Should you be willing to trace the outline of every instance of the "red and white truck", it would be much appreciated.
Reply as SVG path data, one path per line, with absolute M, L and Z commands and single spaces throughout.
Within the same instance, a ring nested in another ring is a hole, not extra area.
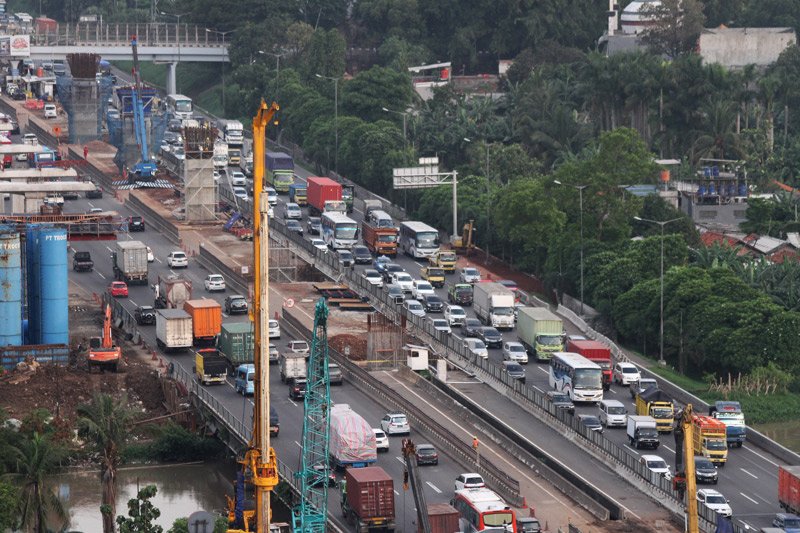
M 320 216 L 323 212 L 337 211 L 342 213 L 346 213 L 346 205 L 342 198 L 342 185 L 331 179 L 326 177 L 309 177 L 307 181 L 307 199 L 310 216 Z

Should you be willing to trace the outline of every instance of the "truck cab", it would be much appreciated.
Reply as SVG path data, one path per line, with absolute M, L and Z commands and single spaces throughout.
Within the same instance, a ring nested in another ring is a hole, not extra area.
M 674 416 L 674 405 L 672 399 L 664 392 L 654 387 L 652 387 L 636 396 L 636 413 L 640 415 L 653 417 L 656 420 L 658 432 L 670 432 L 673 430 Z
M 723 422 L 726 427 L 726 436 L 728 446 L 732 446 L 741 447 L 746 439 L 746 432 L 747 430 L 743 413 L 739 402 L 735 401 L 717 401 L 714 405 L 709 407 L 709 415 Z
M 297 204 L 300 206 L 305 206 L 308 204 L 307 197 L 307 189 L 305 184 L 293 184 L 289 186 L 289 201 Z
M 455 273 L 456 257 L 455 251 L 450 250 L 440 250 L 429 257 L 429 265 L 441 268 L 446 272 L 451 273 Z

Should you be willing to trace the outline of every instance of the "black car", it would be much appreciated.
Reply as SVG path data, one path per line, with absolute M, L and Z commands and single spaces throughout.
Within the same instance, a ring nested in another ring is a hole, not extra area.
M 145 231 L 145 224 L 143 218 L 140 216 L 131 216 L 128 221 L 128 225 L 129 231 Z
M 418 465 L 438 465 L 438 454 L 434 446 L 429 444 L 421 444 L 416 446 L 416 456 Z
M 371 253 L 367 247 L 363 245 L 357 245 L 352 248 L 352 254 L 354 258 L 356 264 L 370 264 L 373 259 Z
M 328 475 L 327 487 L 334 487 L 337 485 L 337 481 L 335 473 L 333 468 L 329 468 Z M 310 482 L 312 487 L 318 486 L 323 482 L 323 477 L 318 477 Z M 324 470 L 324 465 L 320 464 L 315 464 L 312 468 L 317 472 L 321 474 Z
M 478 330 L 477 335 L 488 347 L 492 347 L 499 348 L 502 346 L 503 339 L 501 334 L 496 328 L 488 326 L 484 326 Z
M 102 189 L 98 188 L 96 188 L 96 189 L 88 191 L 84 194 L 87 199 L 98 199 L 103 197 L 103 193 Z
M 444 303 L 440 297 L 436 295 L 424 294 L 421 299 L 421 302 L 426 312 L 432 312 L 439 313 L 443 312 Z
M 405 299 L 405 294 L 402 288 L 397 285 L 391 284 L 385 284 L 384 286 L 388 294 L 388 297 L 393 300 L 395 304 L 402 304 Z
M 307 221 L 307 230 L 310 235 L 321 235 L 321 217 L 309 217 Z
M 711 483 L 716 485 L 718 482 L 718 472 L 717 468 L 708 458 L 701 456 L 695 456 L 695 475 L 697 483 Z
M 302 235 L 304 231 L 302 226 L 300 222 L 296 220 L 289 220 L 287 221 L 286 222 L 286 226 L 287 230 L 293 231 L 301 235 Z
M 156 320 L 156 314 L 154 308 L 151 306 L 138 306 L 134 312 L 134 317 L 138 325 L 151 325 L 155 324 Z
M 182 129 L 182 121 L 179 119 L 170 119 L 168 123 L 168 131 L 175 132 L 180 132 Z
M 565 410 L 571 414 L 574 414 L 575 410 L 574 404 L 567 393 L 556 391 L 547 391 L 547 397 L 551 404 L 558 410 Z
M 294 400 L 304 399 L 305 395 L 307 386 L 307 381 L 304 379 L 294 379 L 290 385 L 289 390 L 289 397 Z
M 479 337 L 479 332 L 483 327 L 483 326 L 479 319 L 475 318 L 466 318 L 462 327 L 463 337 Z
M 582 414 L 578 416 L 580 423 L 592 431 L 603 433 L 603 428 L 602 424 L 597 416 L 591 415 Z
M 163 142 L 170 144 L 178 144 L 180 141 L 180 137 L 178 133 L 171 131 L 166 131 L 163 136 Z
M 337 253 L 339 261 L 343 267 L 352 267 L 355 262 L 353 254 L 347 250 L 338 250 Z
M 66 191 L 62 193 L 62 198 L 65 200 L 75 200 L 79 199 L 79 194 L 75 191 Z
M 519 381 L 524 384 L 526 380 L 525 370 L 520 364 L 512 361 L 503 361 L 503 367 L 510 377 Z
M 383 266 L 383 270 L 378 269 L 382 274 L 386 283 L 391 283 L 392 279 L 392 274 L 396 272 L 404 272 L 405 270 L 401 265 L 394 263 L 387 263 Z
M 19 90 L 15 90 L 17 91 L 13 91 L 10 95 L 13 100 L 21 101 L 22 100 L 26 100 L 27 97 L 26 97 L 25 93 Z
M 246 313 L 248 312 L 248 305 L 247 300 L 244 296 L 240 295 L 232 295 L 226 297 L 224 301 L 224 309 L 227 314 Z

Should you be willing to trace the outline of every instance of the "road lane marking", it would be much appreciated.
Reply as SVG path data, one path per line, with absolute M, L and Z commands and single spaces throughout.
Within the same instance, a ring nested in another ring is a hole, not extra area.
M 612 389 L 608 389 L 608 391 L 614 394 L 618 394 L 617 393 L 616 391 Z
M 743 447 L 744 450 L 749 451 L 776 467 L 780 466 L 776 463 L 770 460 L 766 457 L 760 453 L 756 452 L 749 447 Z
M 91 202 L 87 202 L 87 203 L 90 207 L 91 208 L 95 208 L 95 207 Z
M 624 447 L 625 448 L 629 450 L 638 456 L 640 453 L 629 446 L 627 445 L 623 445 Z
M 130 303 L 137 307 L 138 307 L 138 306 L 135 301 L 134 301 L 130 299 L 129 298 Z
M 163 264 L 163 262 L 157 257 L 154 258 L 155 260 L 156 261 Z
M 675 452 L 675 450 L 674 450 L 665 444 L 663 444 L 661 445 L 672 453 L 674 454 Z
M 542 366 L 537 366 L 537 369 L 544 373 L 549 375 L 549 370 L 547 370 L 541 367 Z
M 537 487 L 560 505 L 569 510 L 572 510 L 572 506 L 562 502 L 563 498 L 558 497 L 541 484 L 535 479 L 529 476 L 524 470 L 519 468 L 498 451 L 491 445 L 487 443 L 483 446 L 491 452 L 511 469 L 517 472 L 530 483 Z M 474 430 L 466 428 L 447 414 L 443 412 L 389 373 L 384 371 L 384 374 L 396 382 L 406 390 L 408 395 L 414 396 L 421 402 L 428 405 L 431 411 L 437 412 L 442 418 L 447 420 L 461 431 L 470 439 L 474 434 Z M 626 513 L 640 520 L 642 518 L 625 506 L 619 503 Z M 573 471 L 577 478 L 586 481 L 581 475 Z M 522 438 L 527 441 L 529 440 L 523 436 Z
M 170 273 L 174 276 L 178 276 L 177 275 L 172 269 L 169 269 Z
M 401 494 L 396 490 L 394 490 L 395 495 L 398 496 Z
M 106 277 L 102 275 L 99 271 L 95 271 L 101 278 L 105 280 L 106 278 Z
M 302 449 L 302 445 L 297 441 L 294 441 L 294 442 L 298 447 Z
M 416 261 L 414 261 L 415 264 L 421 268 L 424 268 L 422 267 L 426 266 Z
M 113 252 L 113 250 L 108 246 L 106 246 L 106 247 L 109 252 Z
M 426 481 L 426 484 L 434 490 L 437 494 L 441 494 L 443 492 L 434 485 L 429 481 Z
M 750 476 L 754 478 L 754 479 L 758 479 L 758 477 L 750 472 L 744 469 L 745 468 L 740 468 L 741 471 Z
M 395 457 L 400 463 L 405 465 L 405 460 L 401 457 L 397 456 Z
M 742 492 L 740 492 L 740 496 L 741 495 L 752 502 L 757 505 L 760 503 L 756 501 L 756 500 L 748 496 Z
M 762 501 L 768 505 L 772 505 L 775 503 L 770 501 L 769 501 L 757 494 L 755 496 Z

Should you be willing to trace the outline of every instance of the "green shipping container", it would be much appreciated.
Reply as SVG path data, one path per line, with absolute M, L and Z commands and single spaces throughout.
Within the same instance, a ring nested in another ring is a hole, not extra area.
M 230 364 L 232 368 L 236 368 L 239 364 L 254 363 L 254 341 L 253 324 L 249 321 L 244 322 L 223 323 L 217 343 L 217 348 L 220 353 Z

